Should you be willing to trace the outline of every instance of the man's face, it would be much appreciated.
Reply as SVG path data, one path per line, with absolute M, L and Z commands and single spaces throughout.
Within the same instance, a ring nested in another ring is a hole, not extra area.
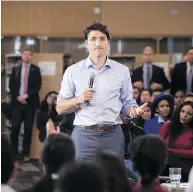
M 148 47 L 144 49 L 143 55 L 143 59 L 144 63 L 149 64 L 151 64 L 153 60 L 153 51 L 151 47 Z
M 91 31 L 88 36 L 88 38 L 85 42 L 87 49 L 88 47 L 89 55 L 91 56 L 99 58 L 102 57 L 106 56 L 107 54 L 108 49 L 109 45 L 109 40 L 108 40 L 106 35 L 103 33 L 99 31 L 95 30 L 96 31 Z
M 31 61 L 32 54 L 31 51 L 25 50 L 22 55 L 22 61 L 25 63 L 30 63 Z
M 188 51 L 187 58 L 188 56 L 188 61 L 191 63 L 193 63 L 193 49 L 191 49 Z

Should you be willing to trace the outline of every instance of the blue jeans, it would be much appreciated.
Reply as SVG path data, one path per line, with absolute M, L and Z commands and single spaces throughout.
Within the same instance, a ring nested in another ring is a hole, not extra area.
M 87 160 L 92 159 L 92 158 L 95 154 L 97 150 L 107 150 L 110 152 L 114 153 L 123 159 L 124 155 L 124 136 L 121 127 L 118 125 L 115 129 L 107 131 L 95 130 L 91 130 L 85 127 L 81 127 L 75 126 L 71 136 L 75 144 L 76 155 L 76 159 L 83 160 Z

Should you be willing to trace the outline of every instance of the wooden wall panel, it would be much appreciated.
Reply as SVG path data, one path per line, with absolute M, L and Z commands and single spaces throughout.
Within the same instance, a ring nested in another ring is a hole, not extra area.
M 188 35 L 193 36 L 193 26 L 192 22 L 193 16 L 193 2 L 131 2 L 102 2 L 102 6 L 101 21 L 109 26 L 113 36 L 147 36 L 152 35 L 150 36 L 159 35 L 181 35 L 183 36 Z M 179 11 L 177 15 L 171 15 L 170 11 L 173 9 L 177 9 Z
M 2 35 L 29 35 L 27 36 L 35 35 L 58 36 L 69 36 L 82 37 L 82 31 L 85 26 L 88 25 L 94 21 L 100 21 L 108 25 L 113 37 L 123 36 L 127 37 L 136 36 L 188 36 L 193 36 L 193 30 L 192 20 L 193 16 L 193 2 L 142 2 L 128 1 L 116 2 L 100 1 L 96 2 L 94 1 L 86 2 L 74 1 L 63 2 L 61 1 L 57 2 L 49 1 L 51 2 L 25 1 L 22 2 L 2 1 Z M 101 7 L 102 9 L 101 13 L 96 15 L 93 10 L 94 7 Z M 178 9 L 178 15 L 171 15 L 171 9 Z
M 27 34 L 43 35 L 50 34 L 51 32 L 51 25 L 50 25 L 52 18 L 52 8 L 53 2 L 25 2 L 28 7 L 28 29 Z
M 82 31 L 85 26 L 92 23 L 94 21 L 100 21 L 100 15 L 94 14 L 93 8 L 101 5 L 101 2 L 51 2 L 53 1 L 47 2 L 8 2 L 2 1 L 2 34 L 5 35 L 34 35 L 57 36 L 74 36 L 78 37 L 82 36 Z
M 64 35 L 77 36 L 82 37 L 82 31 L 85 26 L 90 24 L 94 21 L 100 21 L 100 16 L 95 14 L 94 15 L 93 8 L 101 5 L 101 3 L 99 2 L 77 2 L 71 1 L 73 2 L 56 2 L 53 7 L 53 13 L 51 22 L 52 34 L 62 36 L 60 35 Z
M 28 20 L 28 7 L 25 3 L 21 2 L 2 2 L 2 34 L 15 35 L 23 34 L 23 32 L 27 32 Z

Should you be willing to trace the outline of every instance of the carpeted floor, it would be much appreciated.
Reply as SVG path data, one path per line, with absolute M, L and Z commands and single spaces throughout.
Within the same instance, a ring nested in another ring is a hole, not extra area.
M 42 167 L 40 165 L 38 161 L 32 161 L 28 163 L 26 163 L 20 162 L 18 168 L 16 175 L 16 176 L 12 182 L 11 185 L 17 192 L 19 192 L 25 189 L 27 189 L 31 187 L 42 177 L 43 173 Z

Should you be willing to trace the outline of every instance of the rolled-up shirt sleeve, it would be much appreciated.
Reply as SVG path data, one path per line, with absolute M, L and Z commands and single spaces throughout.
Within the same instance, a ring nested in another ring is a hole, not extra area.
M 72 73 L 73 72 L 71 72 L 73 68 L 72 67 L 68 67 L 63 76 L 63 79 L 61 83 L 61 88 L 59 92 L 59 94 L 57 98 L 57 101 L 59 101 L 63 99 L 70 99 L 75 97 L 75 86 L 73 82 Z
M 120 98 L 122 102 L 122 110 L 121 110 L 126 116 L 126 112 L 128 108 L 132 106 L 137 107 L 138 107 L 137 102 L 136 104 L 136 100 L 133 99 L 133 89 L 131 81 L 130 72 L 129 74 L 129 70 L 130 69 L 126 70 L 124 77 L 121 93 L 121 98 Z

